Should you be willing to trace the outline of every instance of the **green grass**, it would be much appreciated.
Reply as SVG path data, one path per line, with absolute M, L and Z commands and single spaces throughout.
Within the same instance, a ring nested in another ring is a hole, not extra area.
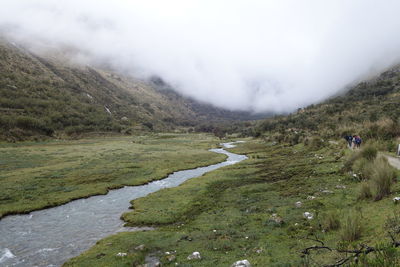
M 303 264 L 304 259 L 300 257 L 300 251 L 306 247 L 319 244 L 306 238 L 316 236 L 330 246 L 352 247 L 360 242 L 373 245 L 387 239 L 384 226 L 387 218 L 396 208 L 389 197 L 379 201 L 357 201 L 359 183 L 348 174 L 340 173 L 344 159 L 337 159 L 337 153 L 341 148 L 324 148 L 318 151 L 310 151 L 302 145 L 291 147 L 270 144 L 255 140 L 241 145 L 232 151 L 248 154 L 249 159 L 241 163 L 223 168 L 207 174 L 200 179 L 189 180 L 179 187 L 162 190 L 140 199 L 133 201 L 134 210 L 124 214 L 123 218 L 127 221 L 128 225 L 150 225 L 157 226 L 156 230 L 148 232 L 140 232 L 120 233 L 102 240 L 88 251 L 66 263 L 65 266 L 130 266 L 143 263 L 147 253 L 158 253 L 164 266 L 174 266 L 176 262 L 184 266 L 229 266 L 234 262 L 241 259 L 248 259 L 253 266 L 299 266 Z M 346 226 L 346 216 L 355 207 L 361 219 L 364 234 L 355 242 L 341 242 L 342 231 L 340 225 Z M 313 256 L 318 263 L 331 263 L 338 259 L 336 255 L 324 251 Z M 324 230 L 327 214 L 335 214 L 334 225 L 328 231 Z M 199 251 L 203 258 L 199 261 L 190 261 L 185 258 L 195 251 Z M 176 261 L 167 262 L 165 255 L 167 251 L 176 251 Z M 283 219 L 283 224 L 274 223 L 271 219 L 274 212 Z M 302 214 L 307 211 L 314 214 L 314 220 L 306 220 Z M 142 244 L 146 246 L 146 251 L 137 251 L 132 248 Z M 119 251 L 128 253 L 127 258 L 120 258 L 115 256 Z M 294 207 L 298 200 L 304 204 L 299 208 Z M 399 192 L 399 187 L 396 183 L 392 191 Z M 311 195 L 315 196 L 314 201 L 306 198 Z M 345 189 L 335 187 L 338 185 L 346 185 Z M 334 193 L 323 193 L 322 190 L 328 190 Z
M 105 194 L 109 189 L 121 187 L 125 185 L 138 185 L 162 178 L 174 171 L 212 164 L 224 160 L 226 156 L 206 151 L 218 143 L 217 139 L 211 135 L 197 134 L 160 134 L 149 136 L 123 137 L 92 138 L 75 141 L 54 141 L 35 143 L 0 144 L 0 218 L 8 214 L 23 213 L 65 203 L 71 200 L 98 194 Z

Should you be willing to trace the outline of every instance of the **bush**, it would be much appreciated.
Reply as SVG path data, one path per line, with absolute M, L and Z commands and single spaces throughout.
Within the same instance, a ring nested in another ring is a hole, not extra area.
M 376 147 L 371 145 L 367 145 L 362 149 L 360 153 L 361 153 L 361 157 L 362 157 L 370 161 L 374 160 L 377 156 L 378 151 Z
M 363 182 L 362 184 L 361 182 L 360 189 L 358 199 L 360 200 L 371 199 L 372 197 L 371 187 L 369 183 L 365 182 Z
M 356 153 L 353 153 L 345 160 L 343 168 L 344 171 L 351 171 L 353 168 L 354 163 L 361 157 L 361 154 L 358 152 L 354 152 Z
M 323 229 L 326 231 L 336 230 L 340 228 L 340 222 L 338 213 L 335 211 L 329 211 L 324 217 L 322 224 Z
M 352 168 L 354 173 L 355 173 L 363 180 L 368 180 L 371 178 L 374 171 L 374 165 L 373 161 L 369 160 L 365 158 L 360 158 L 354 162 Z
M 373 165 L 374 170 L 371 180 L 374 186 L 375 196 L 374 194 L 374 199 L 377 201 L 390 194 L 391 190 L 391 187 L 397 176 L 396 172 L 389 164 L 386 158 L 380 157 L 375 160 Z
M 342 241 L 346 241 L 350 242 L 358 240 L 361 237 L 363 229 L 361 222 L 361 216 L 360 212 L 352 211 L 346 217 L 344 221 L 344 223 L 342 223 L 342 228 L 341 237 Z
M 320 137 L 316 136 L 314 137 L 312 137 L 309 142 L 309 147 L 313 150 L 318 150 L 323 147 L 324 144 L 322 139 Z

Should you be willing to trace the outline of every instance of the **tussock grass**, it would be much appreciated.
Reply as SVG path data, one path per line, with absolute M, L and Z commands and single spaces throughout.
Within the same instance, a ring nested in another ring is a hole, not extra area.
M 352 210 L 354 211 L 349 212 L 345 218 L 342 224 L 341 239 L 343 241 L 353 242 L 361 238 L 362 232 L 363 232 L 363 228 L 361 220 L 361 216 L 360 212 L 356 211 Z
M 374 188 L 374 200 L 380 200 L 391 193 L 391 189 L 392 185 L 395 180 L 397 175 L 395 170 L 390 166 L 386 158 L 380 157 L 374 161 L 374 170 L 371 179 L 372 184 Z
M 376 147 L 372 145 L 368 145 L 364 146 L 360 153 L 361 153 L 361 157 L 366 159 L 367 160 L 372 161 L 377 157 L 378 151 Z
M 339 229 L 341 225 L 340 221 L 340 217 L 339 213 L 335 210 L 333 210 L 326 213 L 322 222 L 322 226 L 325 231 L 330 231 Z
M 371 187 L 369 183 L 367 182 L 361 182 L 359 189 L 360 187 L 359 192 L 358 199 L 361 200 L 371 199 L 373 195 L 372 194 Z

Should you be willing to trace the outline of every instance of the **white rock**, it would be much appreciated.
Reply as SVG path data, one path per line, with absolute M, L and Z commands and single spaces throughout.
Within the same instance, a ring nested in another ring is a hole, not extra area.
M 394 197 L 393 200 L 394 203 L 396 204 L 400 202 L 400 197 Z
M 201 256 L 199 252 L 194 252 L 186 258 L 189 260 L 200 259 L 201 259 Z
M 307 200 L 313 200 L 317 197 L 313 196 L 309 196 L 308 195 Z
M 310 220 L 313 219 L 313 214 L 309 212 L 304 212 L 303 215 L 306 219 Z
M 295 201 L 295 205 L 298 209 L 299 208 L 302 206 L 302 202 L 301 201 L 297 201 L 296 203 Z
M 346 189 L 346 186 L 344 185 L 336 185 L 336 189 Z
M 127 253 L 120 252 L 115 255 L 119 257 L 123 257 L 127 256 Z
M 251 267 L 251 265 L 249 261 L 247 260 L 240 260 L 236 262 L 231 265 L 231 267 Z
M 323 190 L 320 192 L 327 194 L 331 194 L 335 192 L 328 190 L 327 190 Z
M 15 258 L 16 256 L 7 248 L 6 248 L 2 250 L 0 255 L 0 263 L 4 262 L 8 259 Z

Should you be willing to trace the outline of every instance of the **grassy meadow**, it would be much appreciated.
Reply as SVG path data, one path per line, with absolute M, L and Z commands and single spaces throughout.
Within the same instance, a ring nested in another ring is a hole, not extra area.
M 398 183 L 391 186 L 391 194 L 378 201 L 369 198 L 360 200 L 361 182 L 350 172 L 342 170 L 354 153 L 345 148 L 344 142 L 316 148 L 300 144 L 293 146 L 270 143 L 259 140 L 252 140 L 231 150 L 236 153 L 247 154 L 249 159 L 238 164 L 222 168 L 207 174 L 198 179 L 188 180 L 179 187 L 162 190 L 131 202 L 134 210 L 123 214 L 124 220 L 131 226 L 147 225 L 156 226 L 156 230 L 145 232 L 127 232 L 114 235 L 100 241 L 91 249 L 66 263 L 64 267 L 81 266 L 138 266 L 144 263 L 146 255 L 153 254 L 159 257 L 164 266 L 229 266 L 236 261 L 246 259 L 254 266 L 321 266 L 334 263 L 346 255 L 326 250 L 310 251 L 309 256 L 301 253 L 305 248 L 322 244 L 314 240 L 320 240 L 325 245 L 333 248 L 352 249 L 357 248 L 362 243 L 371 246 L 385 247 L 390 241 L 387 235 L 388 217 L 393 224 L 400 225 L 400 220 L 394 216 L 400 209 L 391 199 L 400 189 Z M 377 262 L 384 257 L 384 264 L 367 266 L 396 266 L 399 262 L 398 253 L 389 249 L 379 254 L 370 254 L 368 259 L 363 259 L 360 255 L 360 266 L 364 266 L 368 260 Z M 188 260 L 187 257 L 194 251 L 200 252 L 202 260 Z M 314 218 L 308 220 L 304 215 L 305 212 L 310 212 Z M 117 257 L 118 252 L 128 253 L 126 257 Z M 295 205 L 300 200 L 300 205 Z
M 155 134 L 146 136 L 122 137 L 100 137 L 69 141 L 26 142 L 13 144 L 7 143 L 0 144 L 0 218 L 9 214 L 25 213 L 31 211 L 65 203 L 71 200 L 98 194 L 105 194 L 110 189 L 117 188 L 127 185 L 138 185 L 162 178 L 174 171 L 212 164 L 223 161 L 226 156 L 207 151 L 210 147 L 215 147 L 219 142 L 214 136 L 202 134 Z

